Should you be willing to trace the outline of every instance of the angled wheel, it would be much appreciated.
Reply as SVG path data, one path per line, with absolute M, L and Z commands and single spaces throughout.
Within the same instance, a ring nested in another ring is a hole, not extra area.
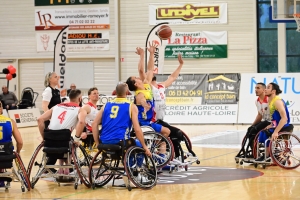
M 91 183 L 88 178 L 88 175 L 90 163 L 89 155 L 86 152 L 83 146 L 76 147 L 75 144 L 73 144 L 72 149 L 72 156 L 76 170 L 82 183 L 87 187 L 89 188 L 91 187 Z
M 170 139 L 158 133 L 154 133 L 156 132 L 152 133 L 144 133 L 144 139 L 147 146 L 152 154 L 152 157 L 155 163 L 157 168 L 161 168 L 168 164 L 173 158 L 174 156 L 174 148 L 172 143 Z
M 27 172 L 29 180 L 33 177 L 34 177 L 39 173 L 41 173 L 41 171 L 43 168 L 43 153 L 42 149 L 44 146 L 44 142 L 42 142 L 35 150 L 32 156 L 28 165 Z M 33 189 L 35 185 L 39 179 L 40 178 L 35 178 L 35 180 L 32 180 L 31 182 L 31 186 Z
M 282 168 L 287 169 L 294 169 L 300 166 L 300 154 L 297 150 L 300 146 L 300 139 L 295 135 L 291 133 L 285 132 L 283 133 L 279 133 L 279 135 L 276 141 L 271 141 L 270 144 L 269 149 L 270 147 L 270 153 L 271 157 L 275 164 Z
M 22 184 L 22 186 L 25 185 L 25 186 L 29 192 L 31 188 L 31 184 L 27 173 L 23 163 L 18 153 L 16 152 L 14 152 L 14 153 L 16 157 L 15 162 L 17 170 L 17 174 L 20 176 L 21 180 L 20 180 Z
M 113 178 L 114 174 L 114 173 L 111 169 L 111 167 L 118 167 L 119 163 L 119 160 L 112 159 L 108 158 L 105 154 L 103 156 L 101 151 L 98 151 L 94 157 L 90 165 L 89 170 L 89 180 L 93 185 L 93 187 L 101 187 L 105 185 Z M 95 164 L 95 162 L 100 162 L 97 164 Z
M 144 149 L 143 149 L 139 147 L 130 147 L 126 152 L 124 160 L 124 164 L 125 170 L 129 180 L 137 187 L 141 188 L 142 189 L 149 189 L 153 188 L 156 184 L 157 180 L 157 171 L 154 160 L 146 155 Z

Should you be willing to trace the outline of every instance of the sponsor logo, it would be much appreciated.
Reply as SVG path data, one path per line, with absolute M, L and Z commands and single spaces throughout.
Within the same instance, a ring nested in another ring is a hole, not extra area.
M 21 123 L 20 119 L 20 115 L 18 114 L 14 114 L 14 115 L 16 122 L 17 123 Z
M 50 37 L 50 35 L 46 34 L 44 34 L 40 36 L 41 41 L 43 45 L 44 50 L 46 51 L 47 50 Z
M 37 121 L 37 117 L 35 117 L 33 113 L 22 113 L 20 114 L 14 114 L 14 116 L 17 124 L 18 123 L 26 123 L 35 122 Z
M 158 20 L 169 19 L 184 19 L 182 20 L 188 21 L 192 20 L 196 18 L 219 18 L 220 14 L 220 10 L 219 6 L 194 6 L 191 4 L 187 4 L 182 7 L 161 7 L 157 8 L 156 13 L 156 17 Z

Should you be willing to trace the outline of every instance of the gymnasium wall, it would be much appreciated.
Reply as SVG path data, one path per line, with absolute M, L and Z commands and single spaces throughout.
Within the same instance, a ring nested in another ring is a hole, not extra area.
M 256 5 L 256 1 L 252 0 L 229 0 L 220 2 L 227 3 L 228 11 L 228 24 L 224 24 L 198 25 L 194 24 L 188 25 L 171 25 L 172 31 L 181 32 L 210 31 L 228 31 L 228 58 L 218 59 L 185 59 L 184 65 L 181 72 L 190 74 L 195 73 L 235 73 L 256 72 Z M 196 2 L 184 0 L 178 1 L 166 0 L 162 1 L 158 0 L 144 0 L 142 1 L 128 0 L 126 1 L 120 1 L 120 9 L 121 53 L 121 57 L 124 58 L 124 62 L 121 62 L 121 79 L 125 80 L 130 76 L 138 75 L 137 70 L 138 56 L 134 53 L 137 46 L 144 47 L 147 35 L 153 26 L 149 25 L 149 4 L 158 3 L 194 3 Z M 177 59 L 166 59 L 163 73 L 167 74 L 172 72 L 178 65 Z M 215 3 L 211 1 L 199 1 L 202 3 L 206 2 L 208 3 Z
M 148 12 L 150 3 L 173 3 L 173 1 L 167 0 L 163 1 L 153 0 L 134 1 L 134 0 L 119 1 L 118 19 L 115 18 L 115 0 L 110 0 L 109 4 L 89 5 L 84 5 L 84 7 L 109 7 L 110 21 L 109 38 L 110 36 L 110 46 L 108 51 L 68 53 L 68 61 L 75 62 L 94 62 L 94 82 L 100 93 L 105 94 L 110 94 L 118 80 L 117 79 L 124 81 L 130 76 L 137 75 L 137 68 L 138 56 L 134 53 L 137 46 L 143 47 L 148 33 L 153 26 L 149 25 Z M 70 8 L 79 8 L 83 5 L 63 6 L 48 6 L 34 7 L 34 0 L 19 0 L 9 1 L 1 1 L 0 12 L 0 22 L 1 26 L 0 37 L 0 67 L 12 64 L 17 68 L 17 78 L 11 82 L 9 90 L 15 92 L 19 99 L 23 88 L 27 87 L 31 87 L 40 94 L 36 103 L 38 108 L 41 108 L 41 95 L 44 88 L 43 84 L 44 76 L 44 62 L 53 62 L 53 52 L 37 52 L 36 43 L 36 32 L 34 27 L 35 9 Z M 228 31 L 228 58 L 216 59 L 186 59 L 181 73 L 239 73 L 256 72 L 256 14 L 255 1 L 251 0 L 245 0 L 242 4 L 240 0 L 230 0 L 222 2 L 227 3 L 228 11 L 228 24 L 218 25 L 172 25 L 173 31 L 183 32 L 206 31 Z M 163 73 L 171 73 L 178 65 L 177 59 L 166 59 Z M 118 27 L 120 32 L 119 37 L 119 49 L 116 48 L 116 44 L 115 31 Z M 116 63 L 120 59 L 116 56 L 119 50 L 121 59 L 119 67 L 120 78 L 116 70 Z M 178 2 L 194 3 L 192 2 L 183 0 Z M 115 20 L 119 20 L 119 24 L 115 24 Z

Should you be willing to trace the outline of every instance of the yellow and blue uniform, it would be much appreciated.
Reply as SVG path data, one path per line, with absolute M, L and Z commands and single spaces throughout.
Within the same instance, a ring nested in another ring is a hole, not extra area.
M 0 115 L 0 142 L 6 143 L 7 142 L 12 142 L 12 135 L 13 127 L 11 119 L 2 115 Z
M 282 131 L 289 128 L 290 124 L 290 117 L 288 109 L 285 103 L 281 98 L 282 97 L 277 96 L 273 98 L 269 105 L 269 107 L 272 123 L 274 128 L 272 128 L 268 129 L 268 133 L 269 132 L 272 134 L 279 123 L 281 119 L 280 113 L 276 109 L 275 104 L 274 104 L 276 100 L 280 100 L 284 103 L 286 115 L 287 117 L 287 122 L 283 127 L 281 130 Z M 264 131 L 261 131 L 259 135 L 259 141 L 260 143 L 264 143 L 270 136 L 269 134 Z M 268 143 L 267 146 L 269 146 Z
M 154 117 L 154 102 L 152 90 L 151 86 L 148 84 L 144 84 L 144 86 L 145 90 L 137 90 L 135 91 L 135 95 L 137 95 L 140 93 L 142 93 L 145 97 L 147 104 L 150 104 L 151 108 L 146 112 L 144 112 L 144 107 L 141 105 L 137 105 L 138 111 L 138 119 L 141 126 L 151 126 L 155 131 L 160 133 L 162 128 L 162 126 L 158 124 L 154 123 L 151 123 Z
M 111 102 L 106 103 L 103 113 L 102 118 L 102 127 L 100 135 L 100 141 L 105 144 L 117 144 L 120 140 L 124 140 L 125 139 L 125 135 L 129 132 L 132 126 L 131 115 L 131 102 L 124 98 L 117 98 Z

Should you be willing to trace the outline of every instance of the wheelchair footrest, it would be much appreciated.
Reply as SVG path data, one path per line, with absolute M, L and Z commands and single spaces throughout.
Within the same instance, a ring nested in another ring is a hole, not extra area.
M 65 147 L 44 147 L 43 150 L 43 152 L 48 153 L 66 153 L 70 152 L 69 148 Z

